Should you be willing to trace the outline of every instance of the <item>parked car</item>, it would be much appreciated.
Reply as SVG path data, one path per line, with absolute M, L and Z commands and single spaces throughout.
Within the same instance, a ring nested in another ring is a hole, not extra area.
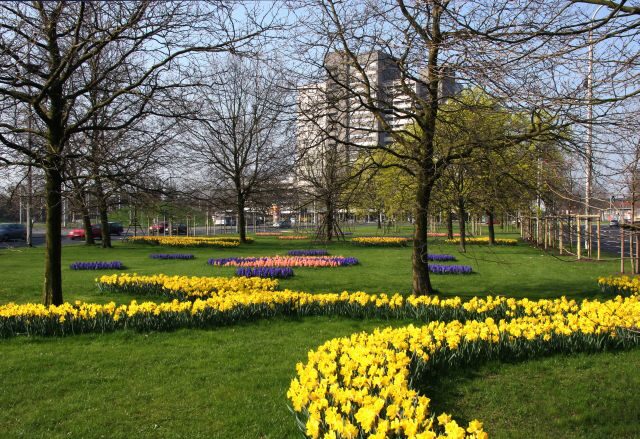
M 287 229 L 292 227 L 292 224 L 290 220 L 283 220 L 279 222 L 274 222 L 273 225 L 274 228 Z
M 614 228 L 620 227 L 619 226 L 619 221 L 614 219 L 611 219 L 609 223 L 609 227 Z
M 85 232 L 84 228 L 77 228 L 72 230 L 68 233 L 67 237 L 72 240 L 79 239 L 85 239 Z M 101 239 L 102 236 L 101 231 L 101 227 L 98 225 L 92 225 L 92 235 L 94 239 Z
M 7 241 L 11 239 L 17 239 L 26 240 L 26 229 L 25 225 L 21 224 L 13 223 L 4 223 L 0 225 L 0 241 Z
M 153 235 L 161 235 L 167 233 L 168 235 L 169 227 L 169 223 L 158 223 L 150 226 L 149 229 L 149 233 Z M 172 224 L 172 234 L 181 235 L 179 234 L 186 235 L 187 231 L 187 228 L 185 224 Z
M 121 223 L 119 222 L 109 222 L 109 233 L 113 235 L 121 235 L 123 232 L 123 227 Z
M 149 233 L 155 235 L 164 234 L 166 229 L 167 231 L 168 229 L 168 223 L 155 223 L 157 224 L 152 224 L 149 228 Z
M 186 235 L 187 233 L 187 226 L 184 224 L 173 224 L 172 227 L 173 234 L 182 235 Z

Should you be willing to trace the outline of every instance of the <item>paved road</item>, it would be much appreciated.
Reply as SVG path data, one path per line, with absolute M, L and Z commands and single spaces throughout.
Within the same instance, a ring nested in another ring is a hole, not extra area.
M 620 255 L 620 233 L 621 229 L 616 227 L 601 226 L 601 241 L 600 239 L 601 252 L 616 255 Z M 597 251 L 597 226 L 592 226 L 591 244 L 592 246 L 592 255 L 594 258 Z M 585 235 L 586 228 L 582 225 L 581 230 L 582 251 L 585 255 Z M 574 250 L 575 250 L 577 235 L 574 228 L 572 235 Z M 565 230 L 564 246 L 568 248 L 568 237 Z M 628 239 L 625 242 L 625 253 L 628 253 Z
M 0 249 L 5 248 L 17 248 L 26 246 L 26 242 L 23 240 L 12 240 L 8 242 L 0 242 Z M 44 230 L 34 230 L 33 243 L 34 247 L 43 246 L 45 242 L 44 234 Z M 62 245 L 79 245 L 84 244 L 84 240 L 72 240 L 66 237 L 68 233 L 71 229 L 63 229 L 62 234 Z M 226 234 L 237 234 L 235 227 L 223 227 L 217 226 L 215 229 L 215 235 Z M 295 229 L 281 229 L 269 227 L 259 226 L 255 230 L 259 232 L 267 231 L 271 232 L 276 231 L 283 231 L 294 232 Z M 196 227 L 196 236 L 206 236 L 206 227 Z M 111 235 L 112 241 L 122 240 L 124 236 Z M 254 232 L 253 227 L 249 226 L 247 230 L 249 234 Z M 316 229 L 311 228 L 302 230 L 305 233 L 311 233 L 309 232 Z M 214 235 L 214 230 L 212 226 L 210 229 L 210 234 Z
M 22 240 L 11 240 L 7 242 L 0 242 L 0 249 L 5 248 L 18 248 L 26 246 L 26 241 Z M 34 232 L 33 239 L 33 246 L 36 247 L 44 246 L 45 242 L 45 236 L 43 232 Z M 66 234 L 63 234 L 62 243 L 64 246 L 69 245 L 79 245 L 84 244 L 84 240 L 72 240 L 66 237 Z M 111 235 L 112 240 L 120 240 L 123 238 L 120 236 Z

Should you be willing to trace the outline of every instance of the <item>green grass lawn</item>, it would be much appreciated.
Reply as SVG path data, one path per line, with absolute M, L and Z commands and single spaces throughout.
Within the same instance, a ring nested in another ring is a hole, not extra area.
M 378 327 L 405 325 L 409 321 L 393 321 L 310 318 L 265 320 L 212 330 L 183 330 L 170 333 L 140 334 L 128 331 L 107 334 L 45 339 L 20 337 L 0 341 L 0 432 L 2 437 L 147 437 L 280 438 L 300 437 L 293 417 L 288 410 L 285 394 L 298 361 L 305 361 L 306 353 L 328 339 Z M 438 409 L 451 411 L 455 418 L 465 421 L 478 417 L 489 432 L 498 437 L 640 437 L 637 367 L 640 363 L 640 349 L 628 352 L 554 357 L 517 364 L 492 363 L 439 378 L 425 391 Z M 596 277 L 616 273 L 617 262 L 573 262 L 548 255 L 524 245 L 494 248 L 471 246 L 466 254 L 459 254 L 456 247 L 439 243 L 431 247 L 432 252 L 455 254 L 459 263 L 472 265 L 476 274 L 469 276 L 433 276 L 434 286 L 444 295 L 475 295 L 498 294 L 531 298 L 567 295 L 578 298 L 598 296 Z M 274 238 L 258 238 L 256 243 L 234 249 L 178 249 L 118 244 L 108 251 L 97 247 L 71 246 L 63 248 L 65 300 L 128 302 L 133 297 L 122 295 L 99 295 L 93 279 L 102 272 L 74 272 L 65 267 L 73 261 L 122 260 L 128 272 L 197 275 L 231 275 L 234 269 L 207 266 L 207 257 L 284 254 L 290 248 L 320 248 L 307 241 L 281 241 Z M 295 278 L 281 282 L 281 287 L 312 292 L 336 291 L 409 292 L 411 283 L 411 248 L 358 248 L 345 242 L 329 245 L 331 254 L 358 257 L 362 265 L 344 268 L 295 269 Z M 0 249 L 0 303 L 40 301 L 43 249 Z M 153 252 L 190 252 L 198 258 L 190 261 L 155 261 L 147 256 Z
M 438 408 L 456 414 L 460 420 L 469 421 L 476 418 L 483 420 L 491 438 L 554 438 L 558 437 L 593 438 L 640 438 L 640 397 L 636 394 L 640 384 L 638 369 L 640 362 L 640 348 L 630 351 L 590 355 L 556 356 L 515 364 L 492 363 L 476 368 L 457 371 L 448 376 L 440 377 L 435 383 L 424 390 Z
M 429 250 L 433 253 L 447 253 L 455 255 L 459 263 L 472 266 L 476 274 L 465 276 L 432 276 L 433 284 L 441 295 L 466 296 L 495 294 L 533 298 L 567 296 L 580 298 L 599 294 L 595 278 L 602 275 L 616 274 L 619 266 L 615 260 L 604 262 L 576 261 L 568 257 L 558 258 L 525 245 L 488 247 L 484 246 L 469 246 L 466 253 L 459 253 L 456 246 L 434 241 Z M 77 245 L 63 247 L 63 261 L 65 300 L 71 301 L 78 300 L 100 302 L 107 300 L 129 302 L 129 296 L 114 296 L 106 298 L 98 294 L 94 280 L 96 276 L 110 271 L 74 271 L 67 268 L 73 261 L 121 260 L 129 273 L 148 274 L 159 273 L 204 276 L 231 276 L 236 270 L 230 267 L 213 267 L 206 264 L 208 257 L 251 256 L 285 254 L 288 249 L 319 248 L 323 246 L 306 241 L 284 241 L 273 238 L 259 237 L 255 243 L 237 248 L 217 249 L 194 248 L 190 249 L 167 248 L 116 243 L 113 249 Z M 411 248 L 379 248 L 354 246 L 349 243 L 339 242 L 325 247 L 334 255 L 353 256 L 360 260 L 361 265 L 341 268 L 295 268 L 295 278 L 281 281 L 282 288 L 313 292 L 366 291 L 409 294 L 411 287 Z M 40 300 L 43 265 L 43 248 L 0 250 L 0 268 L 2 275 L 0 286 L 0 303 L 11 301 L 23 302 Z M 196 260 L 178 261 L 161 261 L 149 259 L 149 254 L 154 252 L 186 252 L 195 254 Z

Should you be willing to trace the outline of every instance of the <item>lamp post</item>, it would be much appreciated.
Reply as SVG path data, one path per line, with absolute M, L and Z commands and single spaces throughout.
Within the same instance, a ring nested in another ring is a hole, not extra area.
M 593 69 L 594 47 L 592 36 L 592 30 L 589 30 L 588 37 L 588 64 L 587 87 L 588 113 L 587 139 L 586 152 L 586 173 L 585 196 L 585 205 L 586 225 L 587 229 L 585 235 L 585 248 L 590 249 L 590 237 L 591 233 L 590 226 L 590 205 L 592 188 L 593 170 L 593 125 L 592 121 L 593 117 Z M 598 13 L 605 5 L 600 5 L 593 13 L 591 18 L 592 23 Z

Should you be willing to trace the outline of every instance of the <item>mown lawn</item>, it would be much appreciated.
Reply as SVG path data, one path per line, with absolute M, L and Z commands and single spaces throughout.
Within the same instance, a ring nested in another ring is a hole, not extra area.
M 65 300 L 71 301 L 78 300 L 100 302 L 106 301 L 129 302 L 129 296 L 114 296 L 106 298 L 98 294 L 94 281 L 96 275 L 118 271 L 73 271 L 67 267 L 74 261 L 102 261 L 121 260 L 129 273 L 148 274 L 158 273 L 203 276 L 232 276 L 235 268 L 210 266 L 206 264 L 208 257 L 251 256 L 285 254 L 288 249 L 315 248 L 327 248 L 331 254 L 357 257 L 362 263 L 358 266 L 331 269 L 323 268 L 295 268 L 295 278 L 281 281 L 282 288 L 313 292 L 365 291 L 409 294 L 411 287 L 411 248 L 379 248 L 355 246 L 349 243 L 339 242 L 324 247 L 307 241 L 284 241 L 273 238 L 259 237 L 255 243 L 237 248 L 219 249 L 176 249 L 117 243 L 113 249 L 77 245 L 63 247 L 63 261 Z M 432 276 L 433 284 L 440 294 L 448 296 L 501 295 L 533 298 L 567 296 L 578 298 L 598 295 L 596 280 L 598 276 L 616 274 L 619 266 L 615 260 L 599 262 L 576 261 L 567 257 L 559 258 L 522 244 L 517 246 L 469 246 L 466 253 L 459 253 L 457 246 L 444 244 L 442 240 L 431 243 L 431 253 L 447 253 L 455 255 L 459 264 L 471 265 L 476 273 L 466 276 Z M 0 271 L 2 275 L 0 286 L 0 303 L 39 301 L 42 281 L 43 262 L 43 248 L 0 250 Z M 149 259 L 149 254 L 156 252 L 193 253 L 197 259 L 184 261 L 161 261 Z
M 102 335 L 88 335 L 59 338 L 18 338 L 0 341 L 0 372 L 4 380 L 0 390 L 0 430 L 2 437 L 144 437 L 283 438 L 300 437 L 293 417 L 288 409 L 285 394 L 298 361 L 304 361 L 307 352 L 328 339 L 387 325 L 400 326 L 409 321 L 352 320 L 339 318 L 308 318 L 265 320 L 212 330 L 183 330 L 170 333 L 140 334 L 128 331 Z M 554 357 L 517 364 L 490 364 L 441 377 L 425 390 L 438 410 L 449 410 L 459 420 L 481 419 L 494 437 L 640 437 L 637 367 L 640 363 L 640 349 L 627 352 Z M 498 294 L 531 298 L 567 295 L 577 298 L 598 296 L 596 277 L 616 273 L 617 262 L 575 262 L 550 256 L 524 245 L 513 247 L 469 247 L 468 254 L 459 254 L 455 246 L 433 244 L 432 252 L 456 254 L 459 263 L 472 265 L 476 274 L 469 276 L 434 276 L 434 286 L 444 295 L 475 295 Z M 231 275 L 234 269 L 207 266 L 207 257 L 283 254 L 292 248 L 320 248 L 307 242 L 281 241 L 274 238 L 258 238 L 256 243 L 235 249 L 176 249 L 118 244 L 111 250 L 72 245 L 64 248 L 64 266 L 74 261 L 121 260 L 129 272 L 195 275 Z M 411 283 L 410 248 L 362 248 L 339 242 L 328 247 L 330 253 L 358 257 L 362 265 L 347 268 L 295 269 L 295 278 L 281 282 L 281 287 L 314 292 L 332 291 L 409 292 Z M 0 303 L 39 301 L 43 254 L 41 248 L 0 250 Z M 93 279 L 102 272 L 75 272 L 64 268 L 65 300 L 129 302 L 132 296 L 99 294 Z M 154 261 L 147 256 L 153 252 L 190 252 L 198 258 L 191 261 Z

